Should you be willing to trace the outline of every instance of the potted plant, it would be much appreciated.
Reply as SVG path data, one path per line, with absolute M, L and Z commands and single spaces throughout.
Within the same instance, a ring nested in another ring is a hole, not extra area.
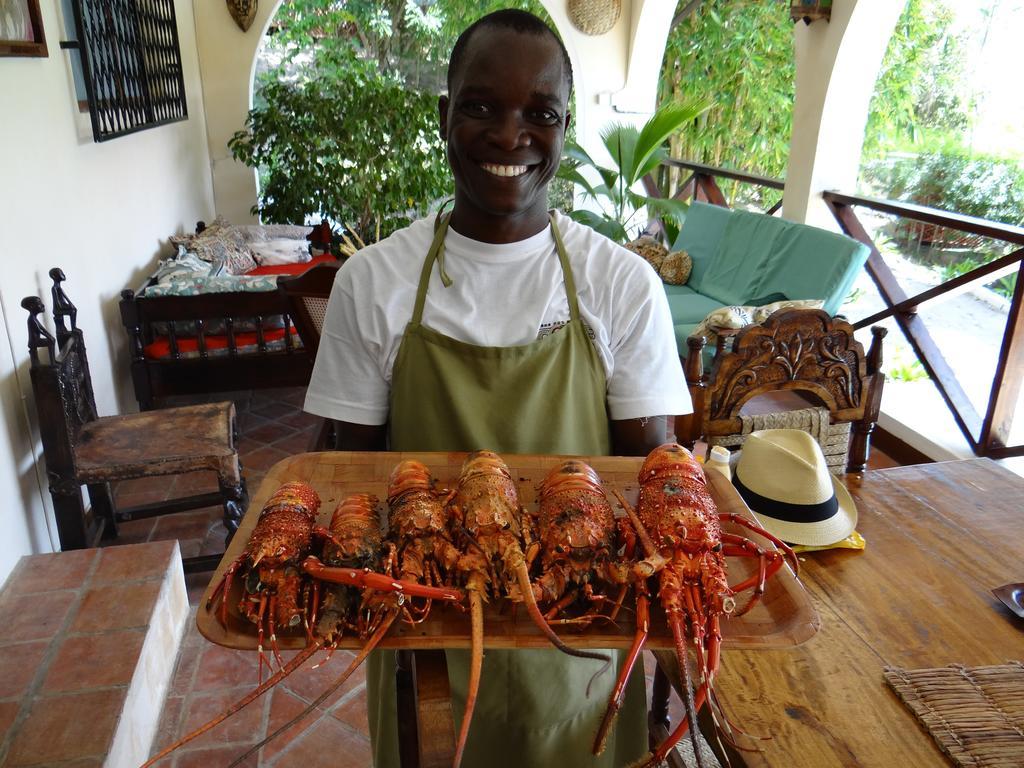
M 598 210 L 574 210 L 569 215 L 575 220 L 588 225 L 617 242 L 624 243 L 631 239 L 631 228 L 638 235 L 647 216 L 660 216 L 664 225 L 669 241 L 673 241 L 684 218 L 688 206 L 682 201 L 642 194 L 634 189 L 638 182 L 655 169 L 668 155 L 664 145 L 668 138 L 712 106 L 711 100 L 702 99 L 681 103 L 673 103 L 662 107 L 641 127 L 618 123 L 610 124 L 600 136 L 611 157 L 613 167 L 600 166 L 576 142 L 566 141 L 563 160 L 557 175 L 579 186 L 598 206 Z

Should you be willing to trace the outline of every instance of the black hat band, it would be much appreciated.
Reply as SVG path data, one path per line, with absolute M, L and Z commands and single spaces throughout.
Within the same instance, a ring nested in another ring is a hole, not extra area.
M 811 523 L 822 522 L 833 517 L 839 509 L 838 500 L 835 494 L 822 503 L 804 505 L 780 501 L 763 496 L 747 488 L 740 480 L 738 476 L 733 476 L 733 483 L 748 506 L 754 511 L 781 521 L 796 523 Z

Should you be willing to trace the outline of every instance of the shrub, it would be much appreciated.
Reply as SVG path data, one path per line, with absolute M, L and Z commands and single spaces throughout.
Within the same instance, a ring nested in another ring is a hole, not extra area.
M 982 155 L 972 156 L 969 149 L 955 142 L 946 142 L 926 146 L 920 151 L 895 154 L 866 166 L 864 174 L 865 180 L 883 196 L 949 211 L 1015 225 L 1024 224 L 1024 164 L 1014 159 Z M 895 234 L 904 242 L 917 241 L 942 245 L 972 245 L 974 240 L 959 233 L 903 219 Z
M 445 152 L 437 130 L 436 96 L 406 89 L 397 79 L 380 74 L 375 67 L 344 51 L 333 51 L 330 66 L 317 66 L 307 78 L 294 83 L 284 79 L 269 79 L 263 84 L 260 103 L 249 112 L 245 129 L 236 133 L 228 144 L 235 158 L 260 171 L 261 183 L 260 198 L 254 210 L 265 222 L 294 223 L 312 215 L 347 224 L 367 242 L 383 237 L 422 214 L 451 188 Z

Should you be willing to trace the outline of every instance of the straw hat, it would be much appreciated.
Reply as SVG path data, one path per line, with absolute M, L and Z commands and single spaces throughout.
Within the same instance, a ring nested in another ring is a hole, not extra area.
M 746 439 L 735 468 L 733 483 L 764 529 L 786 542 L 814 546 L 825 546 L 841 541 L 854 531 L 857 521 L 857 511 L 852 498 L 843 484 L 829 472 L 820 446 L 808 432 L 791 429 L 755 430 Z

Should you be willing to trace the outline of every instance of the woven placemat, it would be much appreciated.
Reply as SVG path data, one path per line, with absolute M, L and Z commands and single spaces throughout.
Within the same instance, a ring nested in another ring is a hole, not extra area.
M 973 667 L 956 665 L 940 668 L 909 670 L 893 667 L 884 668 L 885 679 L 957 766 L 1024 766 L 1024 665 L 1018 660 L 1001 665 Z

